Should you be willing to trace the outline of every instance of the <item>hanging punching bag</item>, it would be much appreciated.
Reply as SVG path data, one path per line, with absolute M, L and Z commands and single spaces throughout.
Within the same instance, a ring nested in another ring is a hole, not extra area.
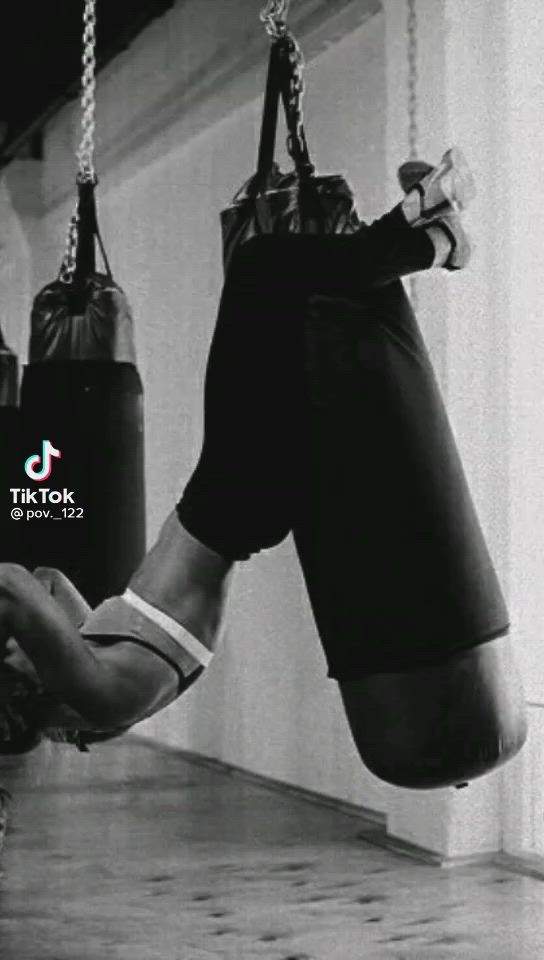
M 0 329 L 0 440 L 1 444 L 0 463 L 0 562 L 19 562 L 21 558 L 21 522 L 11 515 L 14 506 L 11 489 L 17 486 L 22 474 L 20 435 L 20 423 L 18 403 L 19 385 L 19 370 L 17 356 L 7 347 Z
M 25 563 L 31 569 L 38 565 L 58 568 L 68 576 L 92 607 L 109 595 L 121 593 L 145 552 L 143 388 L 135 363 L 131 310 L 124 293 L 113 279 L 98 230 L 94 182 L 79 182 L 77 247 L 71 276 L 64 265 L 59 278 L 42 289 L 35 299 L 32 312 L 29 362 L 24 371 L 21 398 L 22 425 L 27 461 L 26 493 L 22 507 L 28 519 L 24 522 Z M 99 244 L 105 264 L 106 274 L 95 272 L 95 239 Z
M 523 694 L 508 636 L 508 613 L 478 519 L 431 363 L 402 283 L 398 280 L 355 302 L 316 299 L 306 318 L 305 339 L 308 452 L 304 491 L 295 528 L 295 540 L 317 625 L 329 664 L 329 676 L 337 678 L 355 740 L 365 764 L 379 777 L 402 787 L 425 788 L 455 785 L 495 769 L 519 751 L 527 735 Z
M 429 357 L 401 280 L 354 290 L 355 267 L 344 292 L 321 296 L 319 272 L 336 268 L 315 265 L 315 291 L 307 291 L 304 312 L 304 428 L 300 444 L 302 475 L 293 533 L 316 624 L 332 677 L 338 680 L 349 723 L 362 759 L 375 775 L 394 785 L 422 789 L 460 785 L 499 766 L 520 750 L 527 733 L 523 692 L 509 641 L 507 609 L 473 504 Z M 279 86 L 284 100 L 294 172 L 289 181 L 267 183 L 262 170 L 222 216 L 226 266 L 236 246 L 257 233 L 351 233 L 368 228 L 359 222 L 352 203 L 347 217 L 348 185 L 330 182 L 319 196 L 302 126 L 300 57 L 288 31 L 272 47 L 260 157 L 270 158 L 277 115 L 271 108 Z M 296 276 L 284 284 L 288 307 L 299 282 Z M 413 179 L 419 172 L 411 168 L 402 172 Z M 312 216 L 307 215 L 309 195 L 312 199 Z M 300 275 L 300 263 L 292 264 L 293 272 Z

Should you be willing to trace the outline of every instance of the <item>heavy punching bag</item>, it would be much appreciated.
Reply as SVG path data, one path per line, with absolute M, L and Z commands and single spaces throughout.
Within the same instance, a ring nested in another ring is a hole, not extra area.
M 11 515 L 14 505 L 11 489 L 17 486 L 22 473 L 19 408 L 18 404 L 19 390 L 19 367 L 17 357 L 7 346 L 0 329 L 0 441 L 1 445 L 0 460 L 0 562 L 19 562 L 21 558 L 21 526 L 19 521 Z
M 143 389 L 135 361 L 131 311 L 125 295 L 113 279 L 98 231 L 94 182 L 79 182 L 76 254 L 71 272 L 64 264 L 58 279 L 41 289 L 33 304 L 29 358 L 22 380 L 21 415 L 28 470 L 21 505 L 27 518 L 23 525 L 26 566 L 55 566 L 70 578 L 92 607 L 108 596 L 122 592 L 145 551 L 144 456 Z M 105 265 L 105 273 L 96 272 L 95 241 L 99 242 Z
M 421 789 L 461 785 L 507 761 L 523 746 L 527 731 L 523 694 L 508 636 L 508 614 L 471 497 L 429 357 L 401 280 L 379 286 L 358 298 L 348 289 L 345 297 L 309 297 L 304 321 L 304 435 L 301 439 L 303 470 L 293 533 L 317 627 L 329 665 L 329 675 L 338 680 L 350 726 L 363 761 L 381 779 L 400 786 Z M 237 244 L 257 233 L 349 233 L 367 228 L 357 218 L 350 189 L 342 178 L 314 178 L 302 123 L 299 45 L 282 29 L 272 44 L 260 157 L 272 158 L 277 111 L 272 110 L 279 88 L 286 110 L 290 152 L 296 166 L 292 175 L 264 174 L 266 163 L 222 216 L 226 266 Z
M 305 326 L 307 463 L 304 490 L 294 536 L 314 615 L 332 676 L 338 680 L 355 741 L 364 762 L 378 777 L 400 786 L 423 789 L 458 784 L 488 772 L 517 753 L 527 736 L 523 695 L 508 636 L 508 614 L 468 488 L 459 455 L 425 345 L 400 280 L 373 291 L 358 303 L 323 299 L 313 302 Z

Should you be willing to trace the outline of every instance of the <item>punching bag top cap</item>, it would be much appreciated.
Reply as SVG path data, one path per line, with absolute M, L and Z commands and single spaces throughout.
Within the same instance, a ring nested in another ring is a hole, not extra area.
M 74 360 L 96 360 L 131 363 L 136 363 L 131 309 L 125 294 L 110 276 L 94 273 L 81 282 L 73 285 L 55 281 L 43 288 L 35 298 L 31 316 L 31 333 L 29 351 L 29 363 Z
M 66 254 L 57 280 L 44 287 L 35 298 L 31 316 L 31 333 L 29 349 L 29 364 L 48 362 L 81 361 L 100 361 L 136 364 L 131 310 L 125 293 L 114 281 L 98 227 L 94 182 L 78 182 L 78 215 L 75 259 L 68 263 Z M 95 242 L 99 245 L 106 273 L 97 273 Z

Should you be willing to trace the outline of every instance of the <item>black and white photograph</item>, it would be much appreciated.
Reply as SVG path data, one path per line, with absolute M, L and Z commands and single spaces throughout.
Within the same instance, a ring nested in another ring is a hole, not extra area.
M 544 4 L 537 0 L 9 0 L 0 13 L 0 960 L 544 960 Z

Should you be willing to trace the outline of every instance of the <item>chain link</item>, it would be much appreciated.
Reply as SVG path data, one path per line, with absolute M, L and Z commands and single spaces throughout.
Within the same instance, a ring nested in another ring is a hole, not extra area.
M 94 166 L 94 156 L 95 146 L 96 66 L 95 50 L 96 46 L 96 0 L 84 0 L 83 27 L 83 39 L 81 99 L 82 116 L 81 121 L 82 136 L 77 154 L 78 166 L 77 183 L 96 183 L 97 179 Z M 71 283 L 75 272 L 78 237 L 79 215 L 77 202 L 68 226 L 64 258 L 61 267 L 59 278 L 63 283 Z
M 77 156 L 79 163 L 79 174 L 78 179 L 83 182 L 94 182 L 96 178 L 94 167 L 95 104 L 96 86 L 95 74 L 96 68 L 95 50 L 96 44 L 96 0 L 85 0 L 85 5 L 83 19 L 84 26 L 83 37 L 83 52 L 82 61 L 83 67 L 81 100 L 82 112 L 82 138 Z
M 418 124 L 419 117 L 418 108 L 418 88 L 419 84 L 418 65 L 418 33 L 417 0 L 407 0 L 408 67 L 408 115 L 409 119 L 408 132 L 409 160 L 418 160 L 419 131 Z M 417 311 L 419 299 L 418 294 L 418 287 L 416 277 L 412 275 L 409 279 L 409 288 L 410 298 L 413 308 Z
M 285 35 L 292 72 L 289 83 L 288 102 L 288 108 L 290 119 L 290 130 L 287 140 L 287 149 L 292 159 L 296 159 L 296 156 L 305 153 L 307 148 L 304 131 L 302 105 L 305 88 L 303 76 L 303 71 L 305 64 L 301 48 L 292 34 L 288 30 Z
M 292 159 L 302 155 L 307 151 L 303 122 L 302 103 L 305 89 L 303 77 L 304 61 L 302 51 L 298 43 L 287 27 L 286 21 L 289 9 L 290 0 L 269 0 L 261 11 L 260 18 L 264 24 L 268 34 L 273 41 L 283 41 L 286 45 L 291 68 L 291 74 L 289 84 L 287 108 L 290 120 L 290 128 L 287 140 L 287 149 Z
M 78 231 L 79 219 L 78 204 L 77 201 L 71 216 L 68 228 L 66 240 L 65 251 L 59 275 L 59 280 L 63 283 L 68 284 L 72 282 L 76 266 L 76 257 L 78 241 Z
M 287 29 L 286 22 L 289 6 L 289 0 L 268 0 L 260 15 L 261 22 L 263 22 L 268 35 L 273 39 L 278 39 L 285 35 Z
M 418 83 L 419 79 L 418 72 L 418 33 L 417 0 L 407 0 L 408 16 L 407 24 L 408 40 L 408 82 L 409 148 L 409 159 L 414 160 L 418 158 L 418 142 L 419 138 L 418 121 Z

